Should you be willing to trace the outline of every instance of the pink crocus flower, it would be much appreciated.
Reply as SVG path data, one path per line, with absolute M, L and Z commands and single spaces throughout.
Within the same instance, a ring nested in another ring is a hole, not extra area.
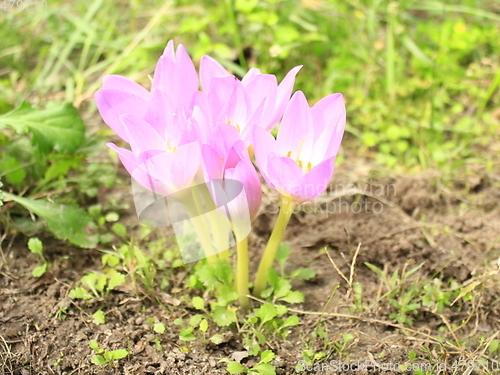
M 332 94 L 322 99 L 310 108 L 303 93 L 299 91 L 294 94 L 285 111 L 276 140 L 268 131 L 258 127 L 253 130 L 255 154 L 258 166 L 266 182 L 283 196 L 293 202 L 302 203 L 315 198 L 322 194 L 328 185 L 334 169 L 334 162 L 339 149 L 345 127 L 346 117 L 344 101 L 342 94 Z
M 227 124 L 219 124 L 209 134 L 207 143 L 202 145 L 202 153 L 205 178 L 217 206 L 225 206 L 229 219 L 235 223 L 240 222 L 249 223 L 256 215 L 259 209 L 262 197 L 262 189 L 259 177 L 251 161 L 244 143 L 240 138 L 237 129 Z
M 127 78 L 117 75 L 106 76 L 103 82 L 103 88 L 97 91 L 94 96 L 98 109 L 105 123 L 119 136 L 128 143 L 131 142 L 119 117 L 125 114 L 133 114 L 143 119 L 153 101 L 153 106 L 158 106 L 158 111 L 162 110 L 165 112 L 164 116 L 170 116 L 176 114 L 189 117 L 192 111 L 194 98 L 198 90 L 198 78 L 196 70 L 192 61 L 183 45 L 179 45 L 176 52 L 171 39 L 159 60 L 154 75 L 151 92 L 149 92 L 138 84 Z M 159 122 L 157 129 L 167 125 Z
M 206 105 L 208 109 L 204 112 L 209 113 L 209 123 L 228 123 L 234 125 L 241 133 L 242 138 L 248 146 L 251 141 L 251 130 L 255 125 L 269 131 L 278 123 L 291 96 L 296 75 L 302 66 L 297 66 L 288 72 L 286 76 L 279 85 L 274 74 L 262 74 L 259 69 L 253 68 L 240 80 L 229 74 L 222 65 L 209 56 L 203 56 L 200 63 L 200 76 L 201 84 L 205 98 L 205 103 L 200 106 Z

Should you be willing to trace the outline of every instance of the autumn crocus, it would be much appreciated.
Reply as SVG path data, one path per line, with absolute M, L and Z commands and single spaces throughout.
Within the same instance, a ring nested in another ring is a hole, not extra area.
M 281 118 L 292 93 L 295 77 L 302 66 L 293 67 L 278 86 L 276 76 L 269 74 L 262 74 L 258 68 L 251 68 L 240 81 L 226 71 L 222 65 L 209 56 L 203 56 L 200 63 L 200 80 L 205 99 L 205 103 L 199 106 L 206 105 L 210 123 L 227 123 L 236 127 L 248 147 L 251 143 L 251 130 L 256 126 L 269 131 L 274 128 Z
M 237 242 L 237 260 L 235 281 L 240 305 L 244 308 L 248 308 L 249 300 L 247 296 L 249 292 L 248 267 L 249 262 L 248 247 L 248 237 L 251 221 L 256 215 L 260 205 L 262 196 L 262 189 L 259 177 L 251 161 L 244 143 L 239 137 L 238 130 L 229 124 L 219 124 L 210 131 L 207 140 L 207 144 L 202 144 L 202 152 L 205 175 L 205 180 L 217 207 L 224 211 L 231 223 L 231 227 Z
M 255 155 L 259 169 L 267 183 L 280 194 L 281 208 L 276 224 L 262 259 L 256 276 L 254 294 L 260 295 L 266 285 L 267 273 L 273 262 L 280 241 L 295 206 L 301 203 L 314 199 L 324 192 L 333 174 L 335 158 L 339 149 L 345 127 L 346 115 L 344 102 L 342 94 L 332 94 L 322 99 L 310 108 L 303 92 L 299 91 L 294 94 L 285 111 L 276 140 L 270 133 L 256 127 L 253 131 Z

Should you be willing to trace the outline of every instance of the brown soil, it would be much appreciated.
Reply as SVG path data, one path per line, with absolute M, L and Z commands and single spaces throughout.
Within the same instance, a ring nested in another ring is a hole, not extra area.
M 449 187 L 441 186 L 439 176 L 388 177 L 360 168 L 341 166 L 336 173 L 335 183 L 321 200 L 323 212 L 300 212 L 293 217 L 284 240 L 293 248 L 288 270 L 306 266 L 312 267 L 318 275 L 311 280 L 294 283 L 294 287 L 307 295 L 305 304 L 289 307 L 299 311 L 302 323 L 288 338 L 271 344 L 271 348 L 278 356 L 273 362 L 279 374 L 293 374 L 304 349 L 328 352 L 322 363 L 334 360 L 344 363 L 372 360 L 378 364 L 371 369 L 357 369 L 341 372 L 356 374 L 402 373 L 398 371 L 384 371 L 383 363 L 406 363 L 411 350 L 435 364 L 458 359 L 467 361 L 476 349 L 489 354 L 479 341 L 498 338 L 500 305 L 497 260 L 500 256 L 500 215 L 498 182 L 484 176 Z M 226 374 L 225 365 L 218 361 L 244 349 L 241 338 L 235 329 L 221 328 L 209 334 L 221 333 L 226 335 L 226 341 L 219 346 L 196 341 L 188 343 L 178 340 L 179 327 L 173 324 L 173 319 L 191 313 L 180 295 L 163 293 L 164 304 L 137 297 L 131 289 L 113 293 L 105 300 L 75 301 L 68 298 L 67 293 L 86 272 L 99 269 L 101 252 L 79 249 L 48 237 L 43 238 L 46 254 L 53 266 L 41 279 L 30 276 L 37 259 L 26 249 L 26 239 L 19 236 L 11 244 L 4 240 L 0 263 L 0 374 Z M 473 299 L 469 302 L 459 301 L 440 313 L 421 307 L 413 318 L 415 325 L 402 327 L 389 315 L 395 311 L 383 294 L 387 291 L 379 277 L 366 266 L 365 262 L 375 265 L 390 275 L 422 265 L 410 280 L 455 280 L 472 286 Z M 93 365 L 90 360 L 93 354 L 87 343 L 94 338 L 106 349 L 129 349 L 130 357 L 116 362 L 116 368 Z M 270 231 L 275 215 L 265 212 L 266 205 L 257 220 L 251 240 L 253 248 L 261 248 Z M 167 325 L 166 333 L 157 336 L 146 321 L 151 316 Z M 355 309 L 352 286 L 356 281 L 363 286 L 362 306 Z M 356 337 L 342 350 L 334 350 L 330 342 L 340 342 L 347 332 Z M 106 324 L 95 325 L 90 315 L 99 309 L 106 311 Z M 326 330 L 326 339 L 310 335 L 320 323 Z M 335 374 L 333 368 L 318 368 L 310 373 Z M 154 342 L 156 336 L 161 341 L 161 351 Z M 339 189 L 341 183 L 352 191 Z M 134 226 L 135 219 L 131 215 L 128 220 Z M 312 211 L 314 207 L 308 205 L 303 210 Z M 325 315 L 312 314 L 324 311 Z

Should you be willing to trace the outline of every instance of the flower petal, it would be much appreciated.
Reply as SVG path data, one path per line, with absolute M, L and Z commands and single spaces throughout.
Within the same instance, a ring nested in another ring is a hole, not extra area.
M 126 133 L 133 153 L 137 155 L 147 150 L 155 149 L 160 150 L 165 149 L 165 141 L 156 131 L 152 126 L 141 118 L 133 114 L 127 114 L 120 117 L 122 123 L 126 130 Z
M 313 129 L 311 111 L 306 98 L 302 91 L 297 91 L 289 102 L 284 114 L 282 122 L 280 126 L 277 138 L 278 144 L 278 153 L 289 156 L 296 160 L 298 155 L 302 149 L 307 150 L 312 147 L 312 135 Z M 291 151 L 290 155 L 287 154 Z
M 230 75 L 224 67 L 218 62 L 210 56 L 204 55 L 200 61 L 200 75 L 201 85 L 204 92 L 210 92 L 211 83 L 212 79 L 216 77 L 222 77 Z
M 275 187 L 278 192 L 284 195 L 288 195 L 295 196 L 300 190 L 299 182 L 303 175 L 302 171 L 295 161 L 290 158 L 280 156 L 274 153 L 270 153 L 268 161 L 268 175 L 269 179 Z
M 120 137 L 127 142 L 129 141 L 124 127 L 120 120 L 120 116 L 125 114 L 132 113 L 140 117 L 142 117 L 146 111 L 148 105 L 146 100 L 141 97 L 128 92 L 112 89 L 100 89 L 95 93 L 94 98 L 100 114 L 106 124 Z
M 334 166 L 335 158 L 332 157 L 323 161 L 313 168 L 303 176 L 298 184 L 299 188 L 294 195 L 297 201 L 301 203 L 314 199 L 322 194 L 328 186 L 334 170 Z
M 268 173 L 268 168 L 269 156 L 271 153 L 276 151 L 276 141 L 270 133 L 259 127 L 255 127 L 253 130 L 252 135 L 253 140 L 252 141 L 255 157 L 258 167 L 261 173 L 269 184 Z

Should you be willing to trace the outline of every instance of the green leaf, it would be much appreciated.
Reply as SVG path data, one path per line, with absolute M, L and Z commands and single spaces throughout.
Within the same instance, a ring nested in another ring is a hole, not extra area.
M 95 225 L 86 212 L 74 204 L 66 205 L 51 203 L 47 201 L 37 200 L 32 200 L 4 192 L 5 197 L 20 204 L 45 220 L 49 228 L 56 237 L 60 239 L 67 240 L 76 245 L 81 247 L 88 248 L 94 247 L 97 242 L 97 236 L 88 234 L 87 230 L 95 229 Z
M 212 313 L 212 317 L 215 323 L 219 326 L 228 326 L 236 321 L 236 319 L 234 313 L 230 311 L 227 307 L 220 306 L 216 306 L 213 310 Z
M 95 340 L 91 340 L 89 343 L 89 347 L 93 350 L 95 351 L 99 351 L 100 349 L 98 342 Z
M 259 374 L 266 375 L 276 375 L 275 367 L 272 365 L 268 363 L 262 363 L 257 365 L 252 368 L 253 371 L 257 371 Z
M 114 233 L 120 237 L 125 238 L 127 233 L 126 227 L 123 224 L 119 223 L 115 223 L 112 225 L 112 229 Z
M 119 350 L 115 350 L 108 352 L 106 352 L 105 355 L 108 354 L 110 358 L 110 359 L 117 360 L 124 358 L 129 355 L 129 352 L 127 350 L 123 349 L 117 349 Z
M 105 316 L 102 310 L 99 310 L 92 314 L 93 319 L 95 324 L 99 325 L 101 324 L 105 324 Z
M 46 109 L 42 110 L 33 108 L 28 102 L 23 102 L 20 107 L 4 115 L 0 116 L 0 129 L 6 125 L 12 126 L 18 134 L 23 134 L 29 132 L 33 132 L 33 139 L 34 143 L 38 144 L 42 152 L 48 153 L 53 149 L 66 153 L 72 153 L 83 143 L 85 130 L 85 126 L 81 118 L 79 117 L 77 109 L 69 103 L 59 103 L 53 102 L 48 104 Z
M 241 364 L 235 361 L 231 361 L 229 362 L 228 363 L 226 369 L 230 374 L 240 374 L 245 373 L 248 371 L 246 367 L 245 367 Z
M 205 302 L 204 301 L 201 297 L 197 296 L 195 296 L 194 298 L 193 296 L 192 303 L 193 307 L 198 310 L 203 310 L 205 306 Z
M 267 363 L 271 361 L 275 358 L 275 354 L 270 350 L 265 350 L 265 351 L 261 353 L 261 358 L 260 363 Z
M 153 331 L 159 334 L 161 334 L 165 333 L 166 329 L 164 324 L 162 323 L 155 323 L 153 327 Z
M 492 340 L 488 347 L 489 354 L 492 355 L 498 350 L 500 346 L 500 341 L 497 339 L 493 339 L 495 340 Z
M 279 299 L 289 303 L 300 303 L 304 302 L 304 295 L 302 292 L 298 291 L 292 291 L 285 296 Z
M 296 326 L 299 324 L 299 320 L 298 316 L 294 315 L 292 315 L 288 317 L 283 324 L 282 327 L 283 328 L 289 327 Z
M 79 157 L 74 157 L 72 158 L 67 158 L 59 159 L 53 162 L 46 171 L 43 179 L 40 183 L 42 185 L 60 177 L 65 177 L 70 169 L 75 168 L 80 164 L 82 159 Z
M 179 331 L 179 339 L 183 341 L 192 341 L 196 339 L 192 332 L 193 332 L 194 328 L 195 327 L 188 327 Z
M 120 273 L 114 269 L 111 269 L 108 274 L 109 279 L 108 283 L 107 290 L 112 290 L 116 287 L 125 283 L 126 279 L 125 275 Z
M 205 319 L 204 319 L 200 322 L 199 327 L 200 331 L 204 333 L 208 330 L 208 321 Z
M 44 275 L 49 265 L 48 263 L 45 263 L 41 265 L 36 267 L 32 270 L 32 276 L 35 277 L 40 277 Z
M 43 245 L 40 239 L 33 237 L 28 240 L 28 248 L 31 252 L 35 254 L 42 255 L 43 253 Z
M 204 316 L 200 314 L 194 314 L 196 315 L 192 315 L 189 320 L 189 325 L 195 327 L 193 326 L 197 326 L 203 318 Z
M 271 320 L 277 316 L 277 310 L 275 306 L 273 304 L 269 303 L 265 303 L 258 309 L 257 310 L 257 316 L 261 319 L 261 323 L 265 323 Z
M 225 336 L 221 334 L 215 334 L 217 335 L 213 335 L 209 340 L 211 342 L 216 345 L 219 345 L 225 342 Z
M 87 290 L 81 287 L 78 287 L 71 290 L 70 291 L 68 295 L 69 298 L 77 299 L 81 299 L 88 300 L 93 298 L 94 297 L 90 294 L 89 294 Z
M 22 165 L 13 155 L 4 155 L 0 161 L 0 169 L 5 177 L 6 181 L 19 188 L 22 186 L 26 175 L 26 171 L 23 167 L 22 169 Z
M 107 362 L 106 361 L 103 356 L 99 355 L 96 355 L 92 357 L 91 362 L 96 365 L 106 365 Z
M 288 260 L 290 255 L 290 247 L 288 244 L 281 242 L 276 253 L 276 257 L 275 258 L 279 263 L 283 263 L 287 261 L 285 260 Z
M 315 277 L 316 276 L 316 272 L 311 268 L 303 268 L 292 272 L 291 276 L 294 278 L 302 280 L 309 280 Z

